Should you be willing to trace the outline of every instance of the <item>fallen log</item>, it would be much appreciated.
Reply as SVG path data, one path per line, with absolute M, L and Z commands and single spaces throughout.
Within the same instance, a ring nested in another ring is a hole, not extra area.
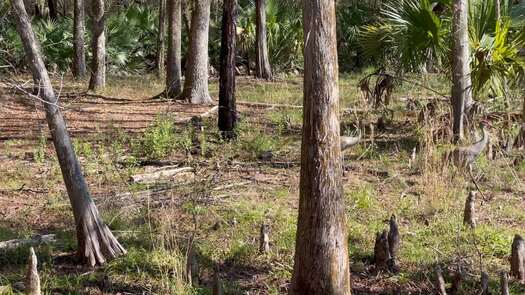
M 215 114 L 216 114 L 218 110 L 218 106 L 214 106 L 207 111 L 198 115 L 191 117 L 183 118 L 175 120 L 175 123 L 178 124 L 188 123 L 194 118 L 205 118 L 210 117 Z
M 0 250 L 7 250 L 14 249 L 25 246 L 37 246 L 43 244 L 47 244 L 56 242 L 54 234 L 49 234 L 47 235 L 36 235 L 29 239 L 16 239 L 5 241 L 0 242 Z
M 194 169 L 191 167 L 179 167 L 175 168 L 167 167 L 163 167 L 165 168 L 155 170 L 155 171 L 148 173 L 134 175 L 130 177 L 130 181 L 134 183 L 152 183 L 162 179 L 172 179 L 176 181 L 174 182 L 185 180 L 189 178 L 193 178 L 194 174 Z M 178 179 L 173 179 L 176 177 Z

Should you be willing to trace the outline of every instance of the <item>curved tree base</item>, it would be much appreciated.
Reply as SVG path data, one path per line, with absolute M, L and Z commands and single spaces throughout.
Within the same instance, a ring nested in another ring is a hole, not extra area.
M 184 92 L 174 99 L 178 100 L 182 100 L 190 102 L 192 104 L 212 104 L 213 102 L 212 98 L 211 97 L 207 91 L 191 91 L 193 90 L 185 91 Z
M 514 145 L 515 148 L 520 150 L 525 149 L 525 123 L 523 124 L 522 124 L 521 128 L 515 140 Z
M 80 220 L 77 223 L 77 230 L 78 250 L 77 254 L 80 259 L 92 267 L 96 265 L 102 265 L 108 260 L 118 257 L 127 253 L 126 251 L 114 236 L 105 223 L 100 219 L 98 211 L 93 203 L 91 203 L 85 214 L 79 217 Z

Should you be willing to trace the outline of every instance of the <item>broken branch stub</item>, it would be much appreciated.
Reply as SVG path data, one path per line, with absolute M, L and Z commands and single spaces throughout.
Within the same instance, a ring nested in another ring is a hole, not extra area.
M 269 227 L 264 222 L 261 226 L 260 231 L 260 243 L 259 252 L 262 254 L 268 253 L 270 251 L 269 240 Z
M 37 267 L 38 261 L 33 247 L 30 247 L 29 251 L 28 266 L 26 277 L 26 284 L 25 289 L 26 295 L 41 295 L 40 280 L 38 273 Z
M 435 286 L 437 294 L 440 295 L 447 295 L 446 289 L 445 286 L 445 282 L 441 268 L 438 266 L 436 269 L 436 283 L 435 281 L 436 286 Z
M 501 272 L 500 273 L 500 279 L 501 291 L 501 295 L 509 295 L 508 275 L 507 272 L 503 271 Z

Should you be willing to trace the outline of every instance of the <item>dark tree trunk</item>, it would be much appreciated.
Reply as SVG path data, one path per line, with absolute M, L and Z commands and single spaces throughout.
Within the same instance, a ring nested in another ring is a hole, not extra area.
M 453 118 L 453 128 L 454 142 L 457 142 L 463 138 L 464 134 L 464 116 L 465 110 L 472 104 L 472 87 L 470 73 L 470 67 L 469 60 L 470 54 L 468 34 L 468 4 L 467 0 L 454 0 L 453 15 L 453 53 L 452 70 L 453 77 L 452 96 Z
M 301 157 L 300 196 L 294 265 L 290 294 L 351 294 L 348 249 L 342 183 L 342 157 L 340 147 L 338 70 L 335 3 L 331 0 L 319 0 L 315 1 L 304 1 L 304 14 L 303 21 L 305 42 L 304 55 L 304 106 Z
M 58 16 L 56 5 L 54 1 L 55 0 L 49 0 L 47 1 L 48 5 L 49 12 L 49 16 L 52 20 L 56 20 Z
M 211 0 L 198 0 L 194 2 L 194 8 L 192 14 L 190 41 L 183 93 L 178 98 L 183 100 L 187 100 L 193 104 L 204 104 L 213 102 L 208 91 L 208 50 L 210 11 Z
M 166 18 L 165 14 L 166 8 L 166 0 L 159 0 L 159 19 L 157 47 L 157 58 L 156 63 L 157 69 L 157 75 L 160 77 L 164 71 L 165 57 L 165 33 L 166 29 L 165 28 Z
M 74 33 L 73 31 L 74 39 L 74 51 L 73 70 L 73 74 L 75 78 L 81 78 L 85 77 L 86 73 L 85 50 L 85 42 L 84 38 L 85 32 L 85 11 L 84 0 L 74 0 Z
M 76 227 L 78 247 L 77 253 L 80 259 L 90 265 L 103 264 L 106 260 L 127 253 L 101 219 L 97 209 L 91 197 L 79 163 L 74 151 L 65 122 L 57 105 L 58 101 L 55 95 L 36 39 L 33 32 L 28 16 L 25 11 L 22 0 L 12 0 L 17 26 L 28 60 L 33 61 L 30 65 L 35 83 L 39 88 L 39 95 L 44 102 L 46 117 L 53 141 L 64 181 L 73 210 Z
M 521 150 L 521 149 L 525 149 L 525 95 L 523 98 L 522 117 L 522 123 L 517 138 L 516 138 L 514 143 L 514 147 Z
M 92 26 L 93 33 L 92 38 L 92 52 L 91 73 L 91 77 L 89 85 L 89 89 L 94 91 L 105 87 L 106 66 L 105 63 L 106 57 L 105 23 L 104 0 L 91 0 L 92 4 L 91 10 Z
M 181 0 L 167 0 L 168 20 L 168 49 L 167 56 L 166 89 L 167 96 L 171 98 L 175 97 L 180 94 L 182 90 L 181 77 L 182 73 L 181 68 L 181 33 L 182 29 L 181 8 Z
M 269 80 L 272 79 L 272 74 L 270 65 L 269 61 L 268 52 L 266 26 L 266 0 L 256 0 L 256 77 L 265 79 Z
M 220 73 L 219 96 L 218 127 L 225 138 L 232 138 L 234 135 L 234 130 L 237 118 L 235 98 L 235 67 L 236 45 L 236 10 L 237 0 L 225 0 L 223 8 L 222 31 L 220 58 Z

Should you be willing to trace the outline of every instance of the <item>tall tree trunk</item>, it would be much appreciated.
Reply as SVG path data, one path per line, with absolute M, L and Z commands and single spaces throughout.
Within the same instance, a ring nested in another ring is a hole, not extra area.
M 187 100 L 193 104 L 213 103 L 208 91 L 208 48 L 210 12 L 210 8 L 211 0 L 195 0 L 192 15 L 190 40 L 187 64 L 183 91 L 179 99 Z
M 305 44 L 304 53 L 304 95 L 299 210 L 293 275 L 290 294 L 339 294 L 343 295 L 351 294 L 348 249 L 342 183 L 342 157 L 340 147 L 338 70 L 335 0 L 316 0 L 314 1 L 304 1 L 304 15 L 303 20 Z
M 74 0 L 74 33 L 73 31 L 74 39 L 74 51 L 73 70 L 73 74 L 75 78 L 81 78 L 85 77 L 86 73 L 85 50 L 85 42 L 84 38 L 85 32 L 85 11 L 84 0 Z
M 452 62 L 453 70 L 452 102 L 453 110 L 453 126 L 454 142 L 457 142 L 464 137 L 464 116 L 465 110 L 472 104 L 472 87 L 470 73 L 470 63 L 469 61 L 470 53 L 468 33 L 468 0 L 454 0 L 453 15 L 453 64 Z
M 182 90 L 181 79 L 182 72 L 181 69 L 181 35 L 182 27 L 181 4 L 181 0 L 167 0 L 168 20 L 168 48 L 167 57 L 166 90 L 167 96 L 171 98 L 175 97 L 180 94 Z
M 159 19 L 157 47 L 157 58 L 156 62 L 157 70 L 157 75 L 160 77 L 164 71 L 165 57 L 165 31 L 166 31 L 165 27 L 166 19 L 165 15 L 166 7 L 166 0 L 159 0 Z
M 74 215 L 76 227 L 78 247 L 77 253 L 80 259 L 90 265 L 103 264 L 106 260 L 127 253 L 101 219 L 97 209 L 91 197 L 79 163 L 74 151 L 65 122 L 57 105 L 58 101 L 54 93 L 41 53 L 40 48 L 34 35 L 28 16 L 25 11 L 22 0 L 12 0 L 17 26 L 28 60 L 33 61 L 30 65 L 36 87 L 40 87 L 39 95 L 44 102 L 46 118 L 51 134 L 61 170 Z
M 266 26 L 266 0 L 256 0 L 256 77 L 265 79 L 269 80 L 272 79 L 272 74 L 270 65 L 269 61 L 268 52 Z
M 89 89 L 94 91 L 105 87 L 106 66 L 105 64 L 106 56 L 105 23 L 104 0 L 91 0 L 92 4 L 91 10 L 92 26 L 93 33 L 92 38 L 92 52 L 91 73 L 91 77 L 89 85 Z
M 220 73 L 219 96 L 218 125 L 219 129 L 225 138 L 230 138 L 234 137 L 234 129 L 236 125 L 237 114 L 236 112 L 235 89 L 235 68 L 236 46 L 236 20 L 237 0 L 225 0 L 223 6 L 222 31 L 220 58 Z
M 52 20 L 56 20 L 58 16 L 56 5 L 57 4 L 53 1 L 55 0 L 47 0 L 49 12 L 49 16 Z

